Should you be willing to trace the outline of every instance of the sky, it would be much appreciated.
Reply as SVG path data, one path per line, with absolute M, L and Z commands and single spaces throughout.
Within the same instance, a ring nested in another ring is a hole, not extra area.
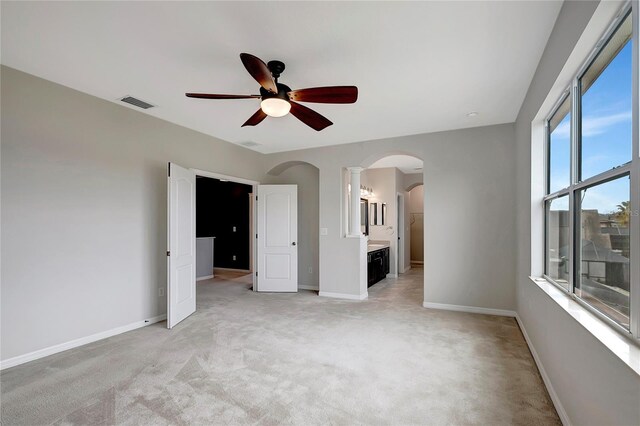
M 582 97 L 582 179 L 587 178 L 611 169 L 632 160 L 632 48 L 630 40 Z M 550 193 L 569 186 L 570 132 L 570 114 L 568 114 L 551 134 L 550 162 L 551 182 Z M 616 205 L 629 200 L 629 179 L 625 177 L 610 182 L 601 186 L 589 188 L 583 196 L 583 209 L 598 209 L 602 214 L 618 210 Z

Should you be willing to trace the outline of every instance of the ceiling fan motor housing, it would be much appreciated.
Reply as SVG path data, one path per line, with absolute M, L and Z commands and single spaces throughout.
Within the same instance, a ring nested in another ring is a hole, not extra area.
M 265 89 L 260 86 L 260 93 L 263 100 L 276 97 L 284 100 L 289 101 L 288 91 L 289 92 L 293 91 L 286 85 L 281 83 L 275 83 L 278 89 L 278 93 L 274 94 Z

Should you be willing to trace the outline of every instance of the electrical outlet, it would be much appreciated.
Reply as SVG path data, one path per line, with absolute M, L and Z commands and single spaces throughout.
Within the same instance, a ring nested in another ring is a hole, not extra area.
M 324 236 L 328 235 L 328 228 L 320 228 L 320 235 Z
M 309 267 L 309 274 L 312 274 L 313 272 L 313 268 L 311 267 Z
M 165 295 L 165 291 L 164 287 L 159 287 L 158 290 L 158 297 L 163 297 Z
M 236 261 L 236 255 L 233 255 L 232 258 L 233 261 Z
M 236 226 L 233 226 L 232 229 L 233 232 L 236 232 Z

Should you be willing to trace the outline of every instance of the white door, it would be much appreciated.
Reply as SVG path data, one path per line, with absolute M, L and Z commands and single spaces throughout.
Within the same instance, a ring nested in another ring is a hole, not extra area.
M 297 280 L 298 270 L 297 259 L 298 255 L 297 244 L 297 185 L 259 185 L 257 193 L 257 255 L 258 259 L 257 276 L 257 285 L 258 291 L 267 292 L 297 292 L 298 288 Z
M 167 327 L 171 328 L 196 311 L 196 259 L 195 198 L 195 172 L 169 162 L 168 191 L 168 272 L 167 301 Z

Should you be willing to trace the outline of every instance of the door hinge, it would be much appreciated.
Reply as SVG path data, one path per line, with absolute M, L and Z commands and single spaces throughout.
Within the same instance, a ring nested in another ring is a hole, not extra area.
M 258 239 L 258 234 L 256 234 L 256 239 Z
M 170 177 L 170 170 L 171 172 L 170 167 L 171 163 L 169 161 L 168 166 L 168 177 Z
M 256 270 L 255 274 L 257 278 L 258 275 L 258 272 Z
M 170 256 L 170 251 L 167 251 L 166 254 L 168 256 Z

